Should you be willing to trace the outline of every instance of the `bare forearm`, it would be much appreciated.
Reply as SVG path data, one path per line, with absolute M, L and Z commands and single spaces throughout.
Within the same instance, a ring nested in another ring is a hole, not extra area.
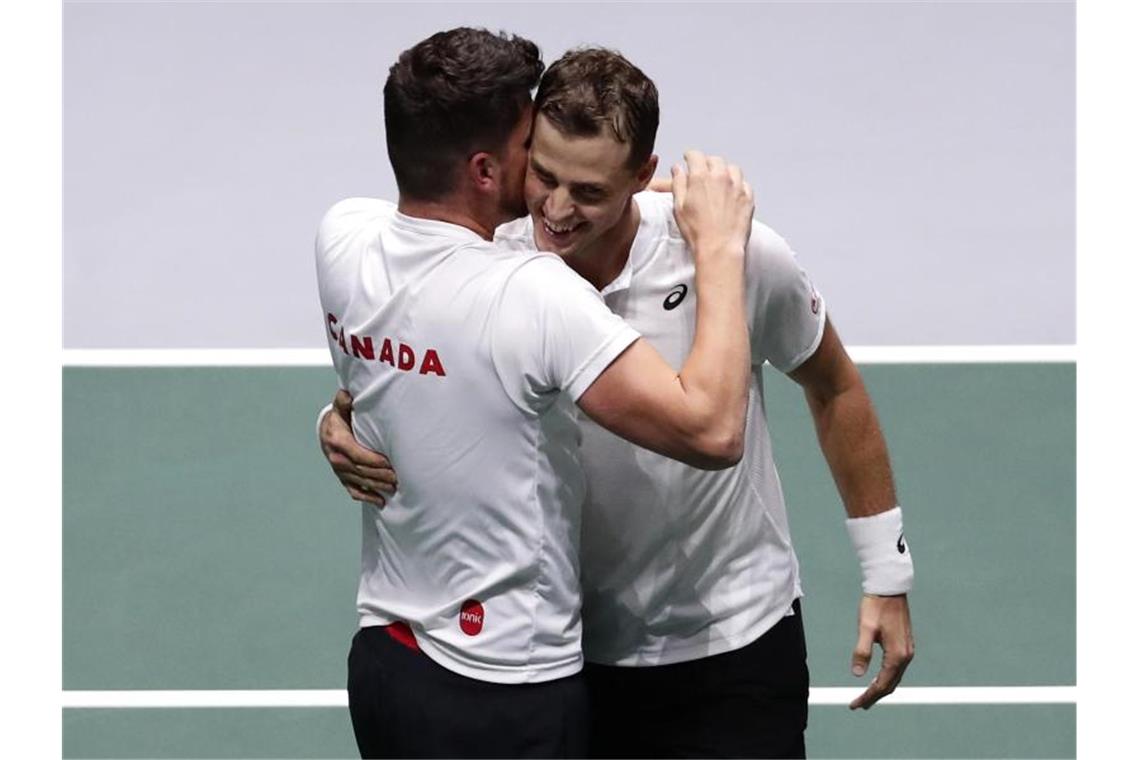
M 680 371 L 678 379 L 684 392 L 693 428 L 709 431 L 715 437 L 742 441 L 747 407 L 750 360 L 750 350 L 746 325 L 743 279 L 743 251 L 733 256 L 724 256 L 698 269 L 696 282 L 697 312 L 694 342 L 690 353 Z
M 813 398 L 809 392 L 808 400 L 815 422 L 819 443 L 849 517 L 861 517 L 876 514 L 893 508 L 897 502 L 887 447 L 869 396 L 860 379 L 829 398 Z

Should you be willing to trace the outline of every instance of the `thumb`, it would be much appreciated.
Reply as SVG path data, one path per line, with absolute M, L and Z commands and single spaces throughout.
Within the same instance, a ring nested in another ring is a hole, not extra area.
M 866 673 L 872 656 L 874 637 L 873 628 L 861 625 L 857 642 L 852 654 L 852 674 L 857 677 L 861 677 Z
M 345 389 L 339 389 L 336 394 L 333 401 L 334 408 L 339 415 L 345 420 L 349 420 L 353 404 L 352 396 Z

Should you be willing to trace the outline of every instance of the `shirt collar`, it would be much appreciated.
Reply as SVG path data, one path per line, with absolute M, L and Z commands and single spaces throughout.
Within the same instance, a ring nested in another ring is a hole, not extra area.
M 630 248 L 630 252 L 620 273 L 600 291 L 603 297 L 620 291 L 629 290 L 634 269 L 639 268 L 652 241 L 652 235 L 650 230 L 654 220 L 650 218 L 659 212 L 657 205 L 650 202 L 639 202 L 636 195 L 633 202 L 637 204 L 639 212 L 639 224 Z

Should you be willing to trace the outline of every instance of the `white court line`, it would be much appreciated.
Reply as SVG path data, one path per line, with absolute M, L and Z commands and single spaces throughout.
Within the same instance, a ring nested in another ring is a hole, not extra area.
M 897 363 L 1071 363 L 1076 361 L 1078 352 L 1075 345 L 995 345 L 991 346 L 848 346 L 847 351 L 857 363 L 866 364 Z
M 157 690 L 117 691 L 62 691 L 64 708 L 145 708 L 344 707 L 348 706 L 347 691 L 330 689 L 326 690 L 201 690 L 179 691 Z M 1046 686 L 1042 687 L 901 687 L 883 701 L 880 705 L 951 704 L 1075 704 L 1077 700 L 1077 686 Z M 809 705 L 847 705 L 861 693 L 861 688 L 811 688 Z
M 270 366 L 332 366 L 327 349 L 302 349 L 63 349 L 63 365 L 77 367 L 141 367 L 214 366 L 237 367 Z M 1077 347 L 1073 345 L 1009 345 L 1005 346 L 848 346 L 847 351 L 858 364 L 906 363 L 1071 363 L 1077 360 Z
M 63 365 L 68 366 L 114 367 L 222 366 L 227 367 L 260 366 L 331 366 L 331 359 L 327 348 L 314 349 L 64 349 L 63 354 Z

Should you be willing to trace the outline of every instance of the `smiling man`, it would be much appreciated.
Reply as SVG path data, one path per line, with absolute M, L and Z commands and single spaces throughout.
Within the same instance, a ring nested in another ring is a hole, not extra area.
M 878 641 L 885 652 L 882 668 L 852 707 L 869 707 L 895 688 L 914 653 L 907 600 L 913 573 L 884 442 L 867 392 L 827 316 L 824 304 L 785 241 L 765 225 L 754 221 L 746 251 L 745 280 L 752 370 L 746 439 L 741 463 L 720 472 L 703 472 L 631 444 L 580 417 L 581 453 L 588 485 L 582 528 L 583 643 L 592 716 L 592 755 L 604 757 L 657 756 L 802 757 L 807 716 L 808 676 L 801 610 L 799 572 L 766 424 L 761 369 L 766 361 L 803 386 L 819 439 L 848 515 L 847 526 L 864 574 L 852 671 L 862 677 Z M 653 148 L 658 122 L 657 88 L 642 72 L 612 50 L 586 49 L 570 52 L 550 67 L 538 88 L 525 191 L 529 217 L 498 227 L 494 240 L 522 253 L 553 251 L 599 291 L 607 306 L 641 333 L 673 367 L 681 367 L 699 327 L 698 304 L 723 295 L 698 283 L 690 250 L 674 219 L 672 196 L 644 191 L 658 166 Z M 380 503 L 389 473 L 384 460 L 354 444 L 341 415 L 327 414 L 321 424 L 322 445 L 340 479 L 353 494 Z
M 685 154 L 688 171 L 675 167 L 676 223 L 692 246 L 701 287 L 720 296 L 701 305 L 702 331 L 679 371 L 605 306 L 597 291 L 550 253 L 515 250 L 491 239 L 494 228 L 521 214 L 532 109 L 531 92 L 543 68 L 535 44 L 518 37 L 461 27 L 433 35 L 403 52 L 391 67 L 383 92 L 387 147 L 399 190 L 398 203 L 355 197 L 335 204 L 321 220 L 315 247 L 317 280 L 328 345 L 339 383 L 357 399 L 352 428 L 362 442 L 399 462 L 407 483 L 383 510 L 363 509 L 358 607 L 360 626 L 349 653 L 349 710 L 361 755 L 368 757 L 578 757 L 587 750 L 586 694 L 582 670 L 578 536 L 585 485 L 577 457 L 577 410 L 636 443 L 699 467 L 728 468 L 740 458 L 747 403 L 748 353 L 743 288 L 744 253 L 753 207 L 751 191 L 737 167 L 693 150 Z

